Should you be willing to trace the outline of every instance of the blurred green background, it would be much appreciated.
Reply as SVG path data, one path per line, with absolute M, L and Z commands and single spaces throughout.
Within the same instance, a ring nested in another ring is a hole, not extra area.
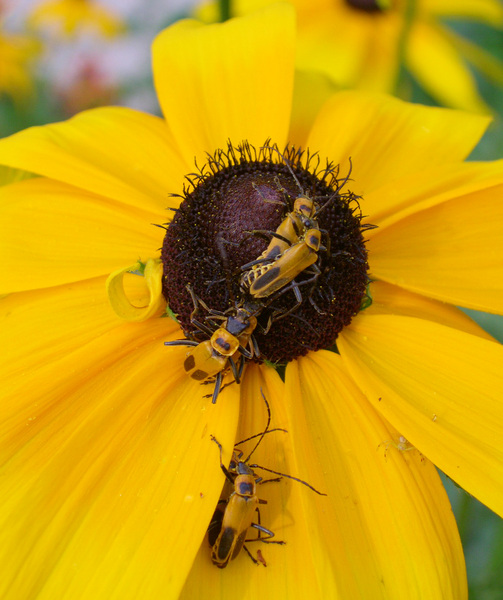
M 49 38 L 40 38 L 40 53 L 27 64 L 33 84 L 33 94 L 21 99 L 11 96 L 0 90 L 0 136 L 5 136 L 27 127 L 62 120 L 83 109 L 106 104 L 120 104 L 147 111 L 159 113 L 153 90 L 149 60 L 149 45 L 156 33 L 179 18 L 188 15 L 193 3 L 188 0 L 143 2 L 139 0 L 115 0 L 119 14 L 126 24 L 126 32 L 116 38 L 104 40 L 85 34 L 56 42 Z M 442 476 L 453 507 L 465 551 L 471 600 L 503 600 L 503 521 L 447 478 Z M 490 160 L 503 158 L 503 84 L 495 84 L 479 74 L 475 73 L 482 96 L 494 111 L 495 119 L 486 135 L 471 156 L 471 160 Z M 471 22 L 450 20 L 447 24 L 453 29 L 503 61 L 503 34 L 501 30 Z M 3 9 L 2 33 L 13 31 L 22 32 L 23 17 L 37 4 L 36 0 L 12 0 L 0 3 L 0 16 Z M 503 343 L 503 317 L 468 311 L 465 311 L 497 339 Z M 403 70 L 401 85 L 408 89 L 413 101 L 432 105 L 436 103 L 416 83 L 410 74 Z M 103 50 L 115 45 L 109 57 Z M 112 7 L 115 3 L 108 0 L 107 5 Z

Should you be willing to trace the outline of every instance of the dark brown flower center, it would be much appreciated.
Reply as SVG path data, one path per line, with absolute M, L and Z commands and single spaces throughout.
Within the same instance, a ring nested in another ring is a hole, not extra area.
M 199 304 L 198 320 L 208 317 L 206 307 L 211 310 L 231 313 L 244 304 L 255 307 L 258 324 L 254 332 L 262 359 L 277 363 L 287 362 L 310 351 L 332 346 L 341 330 L 361 308 L 368 284 L 366 251 L 362 231 L 361 214 L 357 197 L 347 190 L 347 177 L 339 174 L 339 168 L 332 165 L 321 166 L 318 157 L 301 153 L 290 147 L 282 153 L 269 145 L 257 150 L 246 143 L 236 148 L 230 145 L 225 151 L 218 150 L 198 175 L 192 177 L 190 185 L 184 192 L 182 204 L 167 228 L 162 251 L 164 269 L 163 292 L 171 309 L 176 315 L 187 337 L 201 341 L 191 317 L 194 310 L 194 296 L 206 304 Z M 273 293 L 260 298 L 242 286 L 243 273 L 262 268 L 272 270 L 269 279 L 278 277 L 291 267 L 296 267 L 304 254 L 316 262 L 302 270 L 294 280 Z M 302 225 L 286 239 L 275 232 L 294 212 L 294 200 L 303 196 L 314 203 L 313 218 L 304 217 Z M 260 261 L 244 270 L 242 266 L 255 262 L 270 244 L 272 239 L 288 247 L 288 254 Z

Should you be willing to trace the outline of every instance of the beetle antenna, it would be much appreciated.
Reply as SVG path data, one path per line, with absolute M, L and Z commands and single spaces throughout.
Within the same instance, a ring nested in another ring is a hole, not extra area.
M 267 422 L 266 426 L 264 430 L 260 435 L 258 433 L 259 439 L 249 454 L 247 458 L 243 462 L 247 463 L 262 441 L 262 440 L 269 430 L 271 419 L 271 413 L 269 404 L 261 388 L 260 387 L 260 392 L 263 398 L 266 405 L 268 416 Z M 256 436 L 251 436 L 254 437 Z
M 294 179 L 302 195 L 306 194 L 305 193 L 301 185 L 299 180 L 295 174 L 289 162 L 283 154 L 279 150 L 277 144 L 272 145 L 274 146 L 264 146 L 263 148 L 275 151 L 280 156 L 290 173 Z
M 236 447 L 240 445 L 253 439 L 263 435 L 263 432 L 256 434 L 249 437 L 234 444 L 235 448 Z M 288 433 L 288 430 L 281 428 L 272 428 L 274 429 L 269 429 L 266 433 L 268 434 L 274 432 L 280 431 L 283 432 Z
M 294 480 L 303 484 L 310 488 L 313 491 L 318 494 L 324 496 L 328 495 L 319 491 L 315 488 L 306 482 L 298 478 L 282 473 L 261 466 L 256 464 L 249 465 L 250 468 L 258 468 L 262 470 Z
M 350 178 L 352 171 L 352 162 L 351 157 L 348 157 L 349 165 L 349 170 L 347 175 L 340 185 L 338 180 L 337 183 L 337 189 L 323 205 L 316 210 L 314 214 L 314 218 L 317 218 L 320 213 L 328 206 L 344 187 Z

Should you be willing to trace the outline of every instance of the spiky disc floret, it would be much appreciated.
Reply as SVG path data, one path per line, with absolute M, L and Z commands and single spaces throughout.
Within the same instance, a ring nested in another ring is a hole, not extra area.
M 270 315 L 291 309 L 296 303 L 293 291 L 285 292 L 262 309 L 255 335 L 263 358 L 273 362 L 285 362 L 314 350 L 331 346 L 342 329 L 360 309 L 368 281 L 367 253 L 364 245 L 362 219 L 358 198 L 349 191 L 344 191 L 348 178 L 339 177 L 339 168 L 331 164 L 322 167 L 318 156 L 288 147 L 281 153 L 268 142 L 258 150 L 247 143 L 235 147 L 229 143 L 226 150 L 218 150 L 197 173 L 189 175 L 180 206 L 167 230 L 162 251 L 164 270 L 163 292 L 172 311 L 177 315 L 186 335 L 191 338 L 197 329 L 191 321 L 194 306 L 187 284 L 210 309 L 223 312 L 248 299 L 238 285 L 242 266 L 256 259 L 269 244 L 270 235 L 257 232 L 274 232 L 293 207 L 295 198 L 305 194 L 323 208 L 316 219 L 322 232 L 322 243 L 327 250 L 320 250 L 317 265 L 321 272 L 314 283 L 299 287 L 303 297 L 302 304 L 288 316 L 274 321 L 268 332 L 264 332 Z M 300 283 L 310 277 L 302 272 L 295 280 Z

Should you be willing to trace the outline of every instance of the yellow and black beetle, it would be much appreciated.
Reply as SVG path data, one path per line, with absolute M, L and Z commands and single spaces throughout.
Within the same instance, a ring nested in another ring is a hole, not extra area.
M 272 482 L 278 482 L 284 477 L 300 482 L 308 487 L 319 495 L 327 495 L 320 492 L 303 480 L 256 464 L 248 464 L 251 458 L 266 434 L 276 431 L 287 431 L 283 429 L 269 429 L 271 418 L 269 403 L 261 390 L 268 414 L 268 419 L 264 431 L 239 442 L 235 445 L 232 458 L 228 468 L 222 463 L 222 446 L 215 437 L 211 436 L 212 441 L 216 443 L 220 451 L 220 465 L 228 483 L 232 485 L 232 490 L 228 497 L 221 500 L 213 516 L 208 529 L 208 538 L 211 548 L 211 556 L 213 564 L 220 568 L 226 567 L 230 561 L 237 557 L 243 547 L 254 563 L 266 564 L 264 559 L 257 561 L 246 547 L 244 543 L 260 541 L 266 543 L 284 544 L 284 541 L 270 540 L 275 535 L 272 531 L 262 526 L 260 520 L 259 504 L 266 504 L 265 500 L 257 498 L 257 485 Z M 257 437 L 259 439 L 247 457 L 243 459 L 243 452 L 236 448 L 242 444 Z M 279 476 L 275 478 L 265 480 L 255 473 L 254 469 L 260 469 Z M 247 533 L 250 526 L 258 531 L 258 538 L 246 539 Z M 252 522 L 257 511 L 258 523 Z

